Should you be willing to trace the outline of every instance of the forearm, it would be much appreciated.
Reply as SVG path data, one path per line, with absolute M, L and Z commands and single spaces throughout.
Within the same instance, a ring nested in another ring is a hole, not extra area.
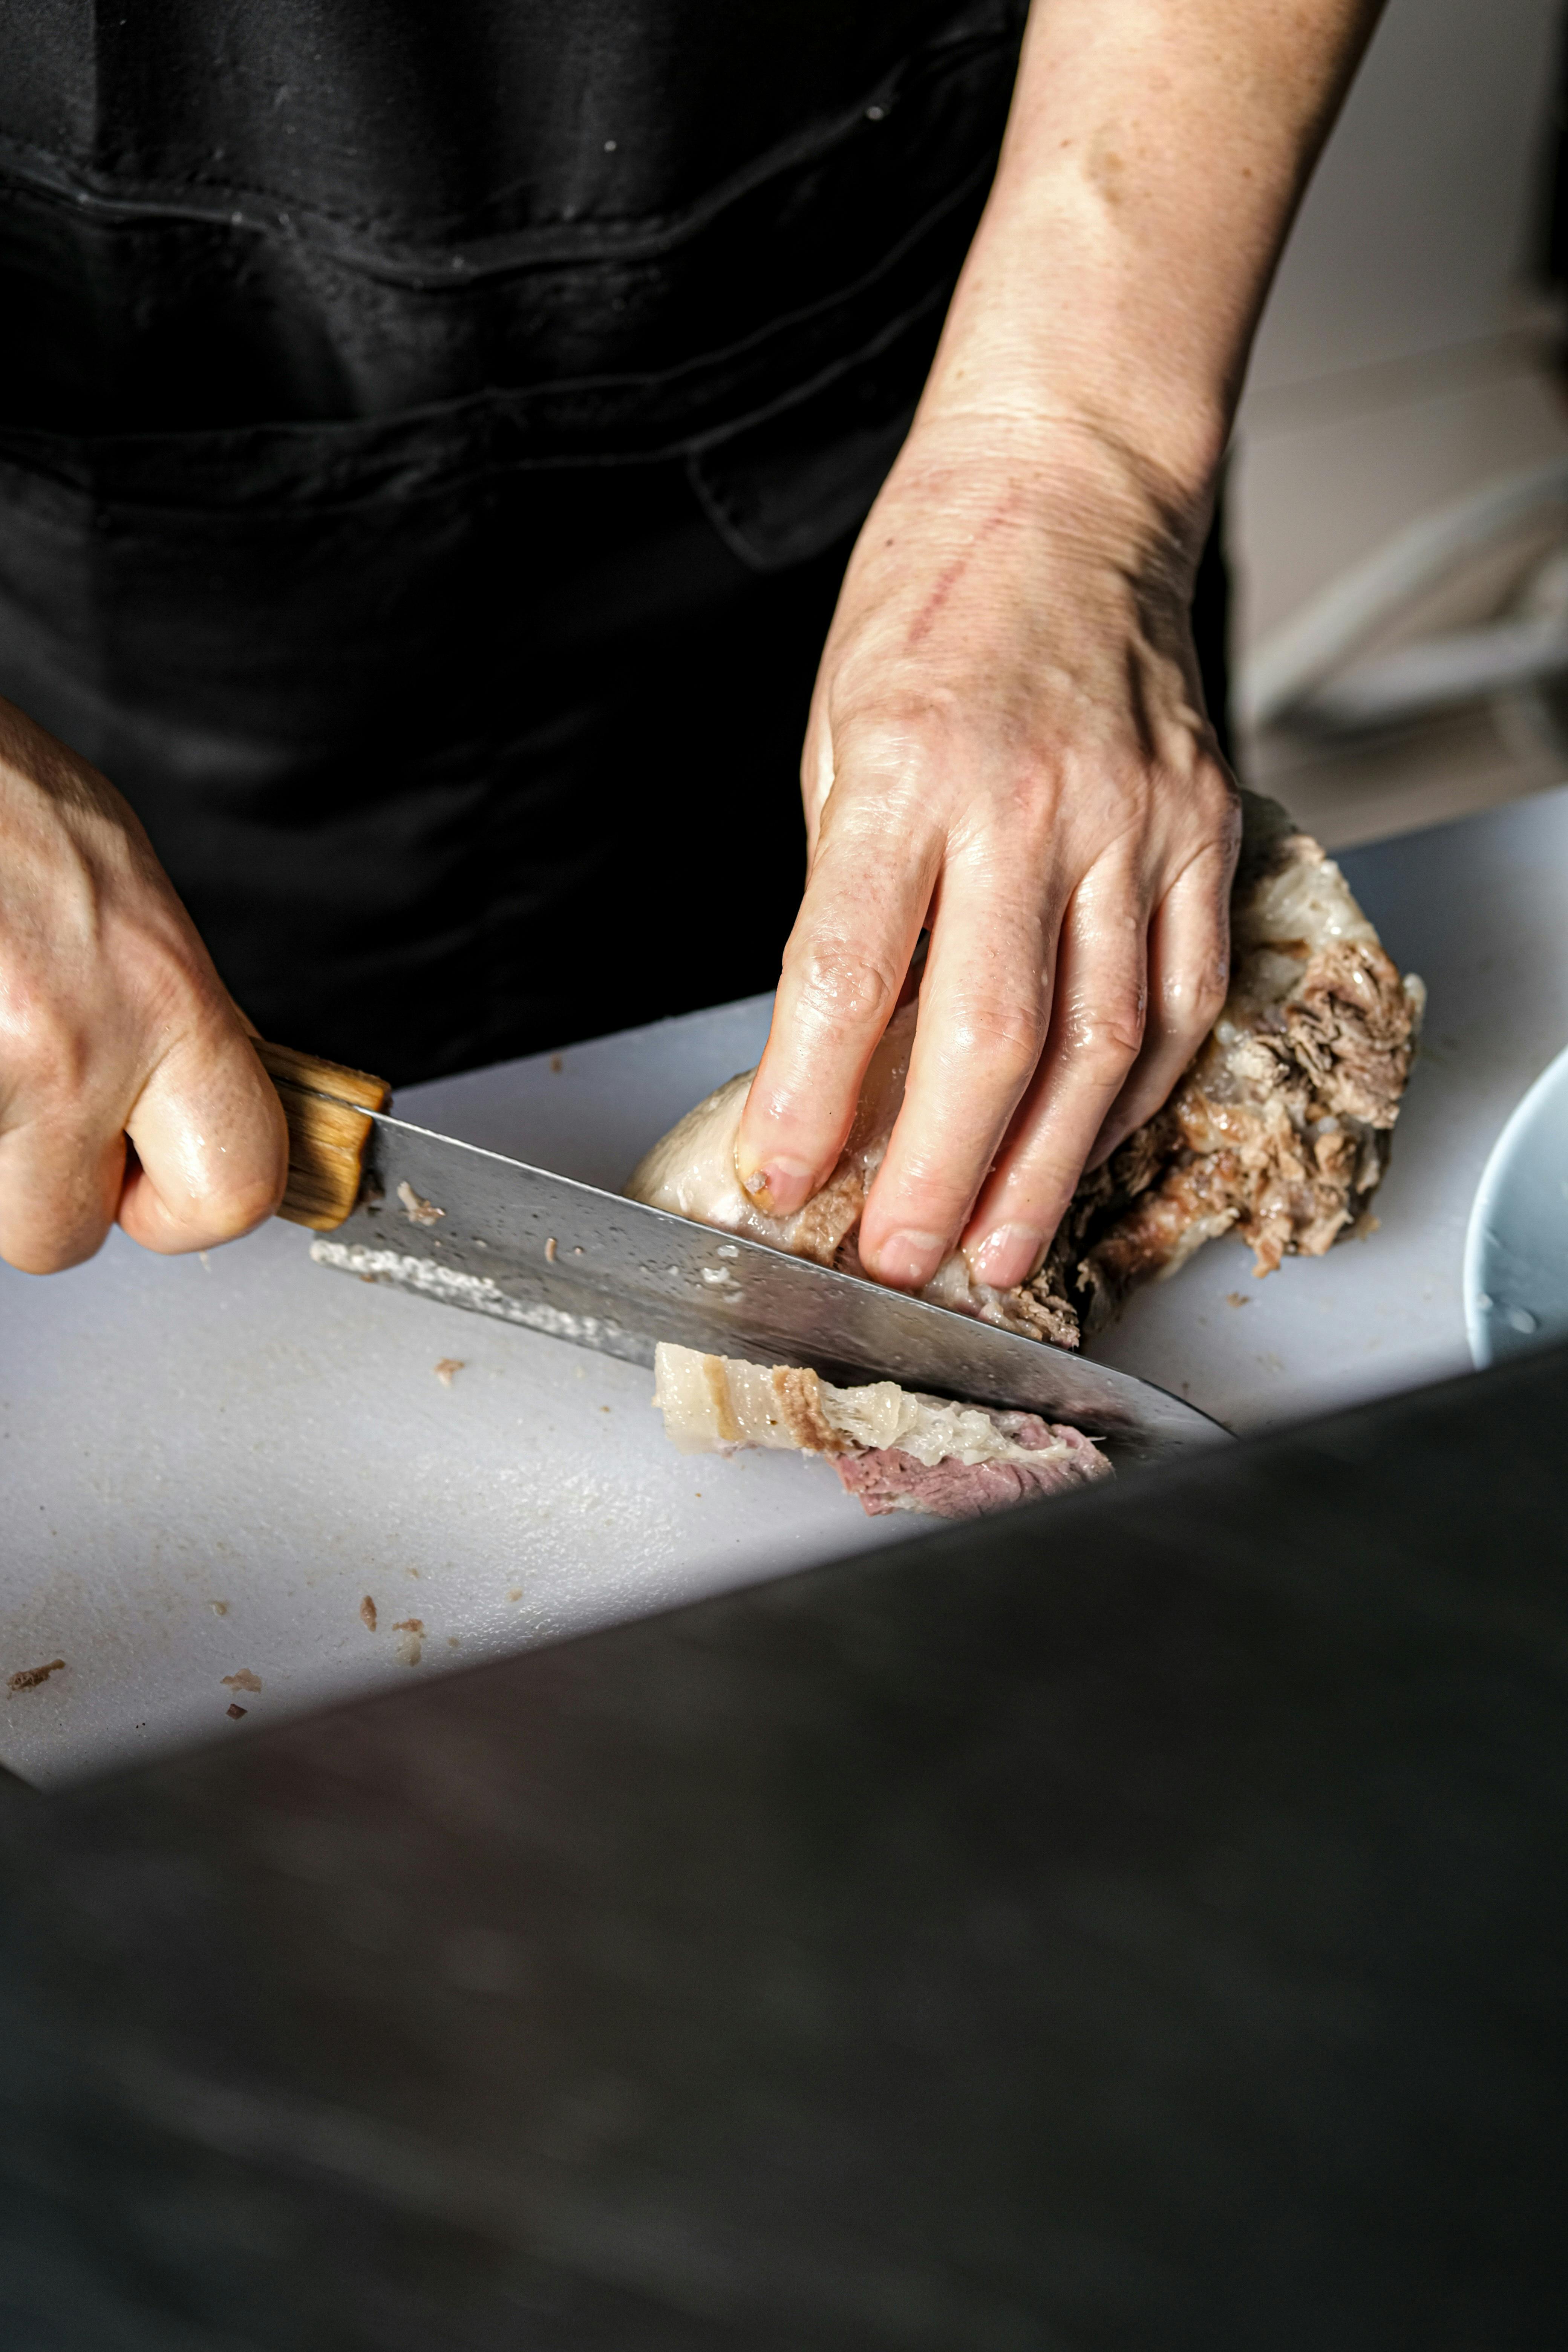
M 1253 331 L 1297 204 L 1350 77 L 1376 20 L 1382 0 L 1034 0 L 998 177 L 958 289 L 921 413 L 923 425 L 984 415 L 993 434 L 1035 440 L 1041 427 L 1087 430 L 1142 470 L 1162 503 L 1201 512 L 1229 433 Z

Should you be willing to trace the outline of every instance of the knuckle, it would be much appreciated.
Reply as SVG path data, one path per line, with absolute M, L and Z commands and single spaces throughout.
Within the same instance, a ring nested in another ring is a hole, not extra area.
M 835 1029 L 854 1030 L 886 1020 L 894 1008 L 900 979 L 886 962 L 840 941 L 818 938 L 805 944 L 796 960 L 796 987 L 802 1009 Z
M 227 1186 L 213 1205 L 212 1219 L 221 1239 L 239 1238 L 269 1218 L 276 1211 L 286 1189 L 288 1171 L 285 1165 L 276 1171 L 261 1170 Z
M 104 1227 L 89 1232 L 35 1235 L 8 1245 L 0 1253 L 17 1271 L 41 1276 L 68 1271 L 90 1260 L 101 1247 L 108 1227 Z
M 1217 1018 L 1226 1001 L 1229 992 L 1230 976 L 1228 953 L 1218 953 L 1200 969 L 1194 984 L 1195 1017 L 1199 1024 L 1206 1028 Z
M 133 977 L 129 994 L 140 1036 L 156 1049 L 159 1059 L 179 1042 L 221 1034 L 225 1024 L 220 1003 L 192 944 L 176 927 L 156 928 L 140 928 L 133 939 L 121 941 L 118 963 Z
M 62 1272 L 89 1261 L 101 1246 L 112 1218 L 113 1189 L 108 1167 L 97 1171 L 93 1162 L 100 1158 L 86 1140 L 58 1135 L 49 1138 L 43 1157 L 14 1165 L 8 1155 L 0 1171 L 0 1256 L 22 1272 L 37 1275 Z M 36 1131 L 26 1140 L 38 1141 Z
M 188 1237 L 184 1245 L 195 1249 L 218 1245 L 244 1237 L 274 1214 L 283 1189 L 280 1184 L 275 1191 L 259 1187 L 231 1191 L 202 1202 L 188 1220 Z
M 879 692 L 875 700 L 846 712 L 835 724 L 835 740 L 846 762 L 882 775 L 923 771 L 934 758 L 939 741 L 952 730 L 957 715 L 957 698 L 950 688 L 926 685 L 916 691 Z
M 198 1188 L 180 1202 L 163 1195 L 163 1222 L 172 1239 L 177 1235 L 180 1247 L 199 1248 L 243 1237 L 275 1213 L 287 1184 L 288 1168 L 281 1151 L 275 1160 L 263 1153 L 250 1155 L 239 1164 L 226 1163 L 218 1171 L 207 1166 Z
M 1161 988 L 1161 1012 L 1163 1027 L 1182 1036 L 1199 1034 L 1210 1027 L 1222 1011 L 1229 992 L 1229 956 L 1220 946 L 1211 954 L 1168 973 Z
M 1233 776 L 1217 761 L 1205 762 L 1197 780 L 1195 796 L 1197 813 L 1202 828 L 1213 843 L 1232 856 L 1240 845 L 1243 819 L 1240 791 Z
M 969 1003 L 959 1010 L 953 1034 L 965 1056 L 980 1062 L 990 1073 L 1021 1089 L 1032 1076 L 1043 1048 L 1047 1027 L 1044 1007 L 1037 1000 L 1000 999 Z
M 1067 1023 L 1063 1036 L 1063 1056 L 1076 1072 L 1087 1079 L 1117 1082 L 1140 1053 L 1144 1032 L 1144 1009 L 1134 997 L 1114 1006 L 1099 1005 L 1078 1013 Z
M 0 1023 L 0 1085 L 8 1097 L 32 1103 L 66 1104 L 79 1097 L 87 1084 L 91 1053 L 80 1022 L 51 990 L 15 980 L 5 991 Z
M 942 798 L 941 782 L 952 768 L 952 716 L 942 708 L 910 705 L 894 708 L 884 705 L 835 724 L 832 786 L 824 809 L 824 825 L 830 838 L 855 840 L 868 830 L 884 833 L 890 827 L 902 835 L 918 836 L 935 822 Z

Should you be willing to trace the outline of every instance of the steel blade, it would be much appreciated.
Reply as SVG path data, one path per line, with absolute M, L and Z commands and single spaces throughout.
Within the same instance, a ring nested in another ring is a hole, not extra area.
M 317 1262 L 648 1365 L 659 1340 L 756 1360 L 809 1365 L 839 1384 L 882 1378 L 977 1402 L 1032 1410 L 1125 1443 L 1130 1454 L 1150 1459 L 1226 1439 L 1228 1433 L 1183 1400 L 1113 1369 L 865 1281 L 379 1114 L 374 1117 L 360 1205 L 336 1233 L 311 1244 Z

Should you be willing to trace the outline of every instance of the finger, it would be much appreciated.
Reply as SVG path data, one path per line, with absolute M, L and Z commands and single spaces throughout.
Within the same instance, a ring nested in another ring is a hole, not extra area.
M 169 1254 L 211 1247 L 248 1232 L 275 1212 L 287 1181 L 288 1136 L 281 1103 L 238 1022 L 222 1016 L 178 1042 L 157 1066 L 133 1107 L 126 1126 L 139 1162 L 128 1171 L 119 1205 L 119 1221 L 132 1238 L 151 1250 Z
M 850 1129 L 868 1063 L 896 1006 L 927 908 L 940 858 L 940 844 L 902 746 L 894 745 L 860 762 L 854 792 L 840 779 L 827 803 L 802 908 L 786 947 L 768 1043 L 748 1096 L 737 1139 L 736 1161 L 741 1181 L 762 1207 L 776 1214 L 793 1214 L 830 1176 Z
M 1147 914 L 1131 874 L 1093 874 L 1077 890 L 1063 925 L 1050 1032 L 1036 1080 L 994 1174 L 984 1186 L 963 1240 L 975 1278 L 1002 1289 L 1026 1280 L 1041 1262 L 1080 1177 L 1088 1153 L 1141 1050 L 1145 1020 Z
M 874 1277 L 899 1287 L 919 1288 L 930 1280 L 952 1246 L 1040 1058 L 1049 1015 L 1052 913 L 989 860 L 948 867 L 932 932 L 904 1103 L 862 1216 L 858 1245 L 862 1264 Z
M 1224 847 L 1193 860 L 1177 878 L 1156 910 L 1149 934 L 1149 1018 L 1142 1048 L 1100 1129 L 1085 1165 L 1098 1167 L 1132 1131 L 1161 1109 L 1204 1043 L 1225 1003 L 1229 978 L 1229 879 L 1234 859 Z
M 40 1116 L 0 1136 L 0 1256 L 24 1273 L 50 1274 L 84 1263 L 98 1251 L 114 1218 L 125 1156 L 125 1136 L 112 1118 L 97 1125 L 79 1113 L 72 1117 Z
M 803 747 L 801 764 L 802 803 L 806 832 L 808 863 L 815 859 L 823 814 L 835 782 L 835 760 L 832 731 L 826 708 L 827 695 L 825 682 L 828 668 L 828 650 L 825 648 L 813 693 Z

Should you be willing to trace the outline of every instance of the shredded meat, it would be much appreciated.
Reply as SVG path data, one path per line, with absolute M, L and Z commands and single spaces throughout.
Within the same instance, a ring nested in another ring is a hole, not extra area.
M 1283 1011 L 1293 1056 L 1330 1113 L 1360 1118 L 1380 1130 L 1393 1128 L 1408 1074 L 1415 1016 L 1395 970 L 1381 948 L 1360 942 L 1333 942 L 1310 960 L 1300 996 Z
M 1304 941 L 1268 940 L 1265 948 L 1275 970 L 1296 963 L 1295 980 L 1281 993 L 1249 992 L 1247 946 L 1237 949 L 1231 1003 L 1169 1104 L 1081 1183 L 1041 1273 L 1015 1295 L 1057 1324 L 1047 1335 L 1070 1346 L 1110 1319 L 1134 1287 L 1174 1272 L 1203 1243 L 1233 1230 L 1253 1248 L 1255 1276 L 1271 1273 L 1287 1255 L 1320 1255 L 1361 1218 L 1387 1162 L 1389 1137 L 1411 1066 L 1423 1001 L 1419 983 L 1405 981 L 1374 939 L 1338 937 L 1310 950 Z M 1275 873 L 1323 862 L 1314 845 L 1295 835 L 1276 844 Z
M 812 1198 L 796 1218 L 795 1252 L 825 1265 L 832 1266 L 841 1245 L 858 1225 L 866 1195 L 862 1171 L 851 1165 L 840 1167 L 824 1188 Z

